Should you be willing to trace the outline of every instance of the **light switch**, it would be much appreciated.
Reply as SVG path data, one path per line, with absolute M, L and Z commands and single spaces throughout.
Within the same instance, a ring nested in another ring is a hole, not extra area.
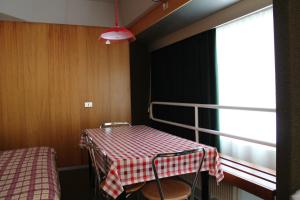
M 84 105 L 85 108 L 89 108 L 93 107 L 93 102 L 85 102 Z

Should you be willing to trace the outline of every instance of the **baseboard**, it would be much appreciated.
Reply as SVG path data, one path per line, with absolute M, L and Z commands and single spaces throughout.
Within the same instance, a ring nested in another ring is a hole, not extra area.
M 77 170 L 82 169 L 86 169 L 90 166 L 86 165 L 76 165 L 78 166 L 73 166 L 58 168 L 58 170 L 59 172 L 64 171 Z

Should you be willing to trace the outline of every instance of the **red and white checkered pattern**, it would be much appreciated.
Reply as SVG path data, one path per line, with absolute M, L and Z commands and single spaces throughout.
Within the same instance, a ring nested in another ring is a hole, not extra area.
M 14 199 L 23 200 L 60 200 L 60 187 L 56 170 L 55 157 L 55 152 L 52 148 L 44 147 L 36 147 L 34 148 L 18 149 L 16 150 L 0 151 L 0 200 L 16 200 Z
M 215 148 L 184 139 L 146 126 L 135 126 L 129 127 L 125 126 L 123 127 L 118 127 L 102 129 L 88 129 L 84 131 L 90 136 L 97 147 L 102 150 L 96 153 L 97 165 L 107 174 L 103 190 L 114 198 L 118 197 L 124 190 L 123 186 L 155 179 L 151 162 L 155 155 L 161 153 L 170 153 L 204 147 L 206 153 L 201 171 L 209 171 L 209 174 L 215 176 L 219 183 L 223 178 L 223 172 L 220 166 L 219 154 Z M 197 170 L 203 155 L 200 152 L 192 155 L 186 155 L 168 158 L 158 158 L 156 167 L 160 178 L 195 172 Z M 85 140 L 83 134 L 80 143 L 83 147 Z M 107 154 L 107 160 L 105 156 Z

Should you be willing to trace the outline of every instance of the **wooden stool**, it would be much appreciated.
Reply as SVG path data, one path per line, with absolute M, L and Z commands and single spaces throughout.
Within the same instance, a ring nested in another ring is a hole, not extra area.
M 125 192 L 126 194 L 130 194 L 138 191 L 145 185 L 145 182 L 141 182 L 143 183 L 138 183 L 126 186 L 125 187 Z
M 188 198 L 191 194 L 191 187 L 187 184 L 182 181 L 170 178 L 166 178 L 168 179 L 162 179 L 160 180 L 162 189 L 164 195 L 164 199 L 167 200 L 181 200 L 188 199 Z M 143 187 L 142 192 L 144 196 L 145 197 L 150 200 L 161 200 L 161 199 L 157 185 L 156 181 L 152 181 L 150 182 L 149 182 Z

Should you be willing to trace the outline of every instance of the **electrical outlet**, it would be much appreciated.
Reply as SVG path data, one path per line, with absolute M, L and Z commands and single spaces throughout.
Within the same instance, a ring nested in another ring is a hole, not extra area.
M 93 107 L 93 102 L 85 102 L 84 105 L 85 108 L 89 108 Z
M 162 4 L 163 10 L 164 12 L 167 8 L 168 10 L 168 1 L 167 1 Z

